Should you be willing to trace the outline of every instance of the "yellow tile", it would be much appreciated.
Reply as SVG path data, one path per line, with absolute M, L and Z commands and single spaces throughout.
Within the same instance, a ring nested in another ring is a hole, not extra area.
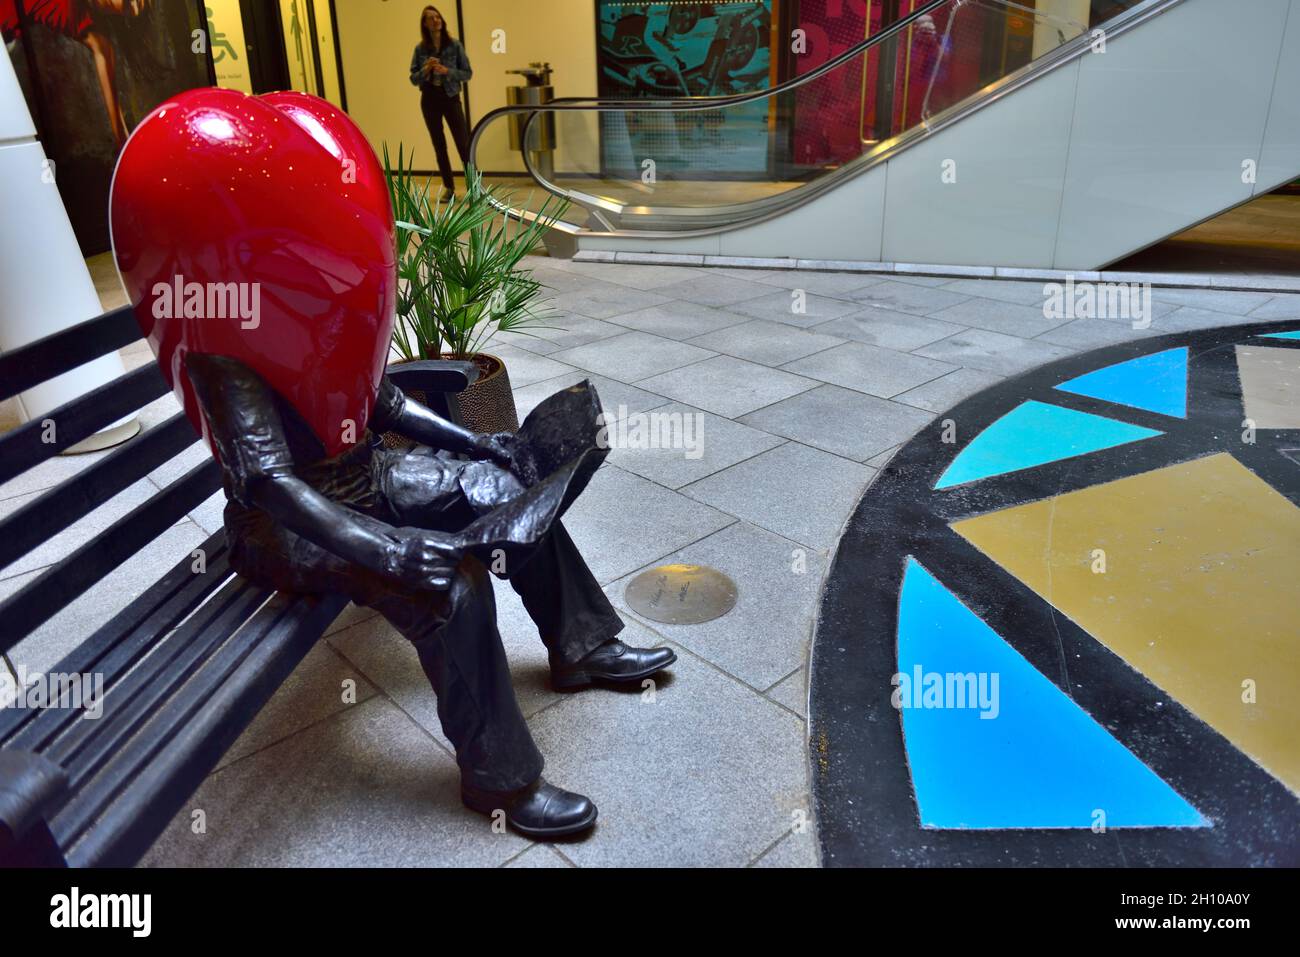
M 1300 792 L 1300 525 L 1300 510 L 1227 453 L 1223 453 L 954 523 L 955 530 L 1229 740 L 1295 792 Z M 1243 703 L 1243 682 L 1254 681 L 1256 703 Z M 1094 572 L 1098 549 L 1104 554 L 1105 573 Z

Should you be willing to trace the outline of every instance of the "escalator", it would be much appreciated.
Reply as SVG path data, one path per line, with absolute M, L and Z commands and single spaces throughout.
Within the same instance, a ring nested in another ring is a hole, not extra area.
M 814 66 L 794 61 L 795 75 L 762 89 L 733 95 L 564 100 L 492 111 L 475 127 L 470 157 L 505 155 L 510 123 L 522 123 L 524 141 L 543 123 L 556 147 L 542 174 L 528 151 L 511 154 L 540 190 L 509 211 L 528 220 L 548 193 L 571 201 L 573 211 L 549 231 L 552 254 L 592 251 L 1094 271 L 1265 193 L 1300 175 L 1300 0 L 1020 0 L 892 0 L 893 16 L 846 50 Z M 659 90 L 691 92 L 690 79 L 645 73 Z M 771 4 L 732 3 L 725 16 L 754 18 Z

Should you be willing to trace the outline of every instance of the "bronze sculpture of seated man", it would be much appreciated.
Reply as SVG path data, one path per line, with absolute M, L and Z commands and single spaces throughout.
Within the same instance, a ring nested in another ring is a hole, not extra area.
M 596 808 L 588 798 L 554 787 L 541 778 L 543 763 L 516 702 L 496 620 L 492 586 L 486 566 L 472 554 L 459 552 L 449 534 L 521 494 L 525 486 L 510 472 L 512 435 L 472 434 L 408 398 L 384 377 L 369 429 L 397 432 L 424 445 L 409 451 L 386 450 L 371 430 L 349 451 L 331 458 L 291 406 L 244 364 L 231 358 L 189 353 L 184 363 L 221 461 L 228 502 L 225 515 L 233 568 L 255 582 L 294 593 L 337 592 L 384 615 L 413 644 L 437 698 L 442 729 L 456 748 L 465 805 L 486 814 L 502 808 L 513 827 L 532 837 L 552 837 L 584 830 L 595 822 Z M 636 649 L 616 639 L 624 626 L 563 526 L 557 520 L 524 561 L 508 561 L 506 575 L 537 627 L 548 654 L 555 688 L 574 688 L 597 680 L 638 682 L 676 660 L 671 648 Z M 472 456 L 467 460 L 433 453 L 432 448 Z

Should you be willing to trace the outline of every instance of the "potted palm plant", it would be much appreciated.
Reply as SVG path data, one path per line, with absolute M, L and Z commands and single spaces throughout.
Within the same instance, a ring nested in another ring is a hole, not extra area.
M 538 300 L 545 286 L 519 264 L 542 244 L 545 230 L 563 213 L 568 203 L 549 196 L 531 222 L 518 222 L 500 211 L 514 200 L 509 190 L 483 185 L 481 174 L 472 167 L 466 169 L 467 190 L 463 198 L 440 191 L 432 196 L 429 179 L 412 174 L 413 162 L 400 146 L 395 168 L 385 145 L 384 166 L 396 223 L 398 296 L 393 338 L 394 368 L 405 369 L 416 363 L 451 361 L 471 362 L 479 374 L 459 397 L 459 410 L 465 426 L 479 432 L 516 431 L 518 419 L 506 366 L 502 359 L 481 349 L 496 331 L 526 333 L 541 326 L 554 314 Z M 412 381 L 411 376 L 400 376 L 399 383 Z

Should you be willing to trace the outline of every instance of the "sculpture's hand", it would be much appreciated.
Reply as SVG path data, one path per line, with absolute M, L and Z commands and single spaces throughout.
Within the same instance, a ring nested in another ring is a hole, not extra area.
M 389 534 L 390 542 L 384 556 L 384 572 L 416 588 L 448 589 L 461 553 L 449 543 L 445 535 L 417 528 L 396 527 Z
M 507 469 L 512 469 L 514 460 L 514 445 L 518 438 L 513 433 L 505 432 L 496 433 L 479 433 L 474 435 L 470 447 L 467 452 L 472 458 L 490 460 Z

